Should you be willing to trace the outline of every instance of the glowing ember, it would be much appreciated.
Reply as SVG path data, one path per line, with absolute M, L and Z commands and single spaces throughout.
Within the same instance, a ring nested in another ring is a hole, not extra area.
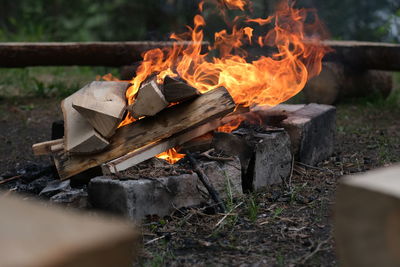
M 185 154 L 178 153 L 176 149 L 174 148 L 173 148 L 157 155 L 155 156 L 158 158 L 165 160 L 171 164 L 175 164 L 177 162 L 181 159 L 185 157 Z

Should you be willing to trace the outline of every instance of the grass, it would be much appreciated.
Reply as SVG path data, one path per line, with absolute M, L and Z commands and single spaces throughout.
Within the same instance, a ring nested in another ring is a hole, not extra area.
M 253 195 L 248 195 L 247 203 L 248 217 L 253 223 L 257 220 L 259 208 L 258 202 L 257 201 Z
M 34 67 L 14 69 L 0 69 L 0 98 L 29 97 L 37 97 L 41 98 L 56 97 L 64 98 L 82 87 L 89 82 L 97 79 L 104 74 L 111 73 L 116 76 L 118 71 L 116 68 L 94 67 L 83 67 L 74 66 L 70 67 Z

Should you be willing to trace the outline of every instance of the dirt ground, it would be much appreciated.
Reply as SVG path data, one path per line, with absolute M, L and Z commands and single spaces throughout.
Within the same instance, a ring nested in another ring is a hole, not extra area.
M 146 220 L 142 225 L 144 249 L 138 264 L 148 266 L 179 266 L 183 265 L 208 266 L 220 265 L 249 266 L 338 266 L 333 235 L 332 219 L 335 191 L 339 179 L 344 175 L 361 172 L 400 161 L 400 107 L 360 103 L 358 104 L 342 104 L 337 107 L 337 136 L 335 152 L 330 158 L 316 167 L 305 166 L 298 163 L 294 165 L 291 183 L 276 186 L 267 192 L 256 193 L 237 199 L 228 199 L 226 205 L 229 211 L 227 214 L 215 214 L 208 208 L 176 211 L 173 216 L 166 218 L 154 218 Z M 48 157 L 34 158 L 31 151 L 32 143 L 50 140 L 51 122 L 61 118 L 58 99 L 0 99 L 0 175 L 31 162 L 48 162 Z

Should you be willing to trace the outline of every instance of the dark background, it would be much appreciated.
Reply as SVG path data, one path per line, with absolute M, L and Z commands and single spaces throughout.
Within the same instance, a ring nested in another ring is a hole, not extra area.
M 0 41 L 98 41 L 137 40 L 166 40 L 170 32 L 182 32 L 185 24 L 192 24 L 192 17 L 197 11 L 197 0 L 77 0 L 0 0 Z M 333 39 L 344 39 L 395 42 L 399 42 L 400 18 L 400 1 L 396 0 L 297 0 L 296 7 L 315 7 L 331 33 Z M 253 15 L 264 17 L 272 12 L 277 0 L 253 0 Z M 207 4 L 204 14 L 208 23 L 207 34 L 209 39 L 214 30 L 224 27 L 222 21 L 214 16 L 215 9 Z

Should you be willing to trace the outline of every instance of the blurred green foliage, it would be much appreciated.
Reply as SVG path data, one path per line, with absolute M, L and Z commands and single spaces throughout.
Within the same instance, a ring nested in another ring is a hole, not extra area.
M 74 41 L 117 41 L 146 40 L 167 40 L 171 32 L 181 32 L 185 30 L 185 25 L 192 25 L 193 16 L 198 12 L 197 6 L 200 0 L 69 0 L 0 0 L 0 42 Z M 400 0 L 297 0 L 296 7 L 317 8 L 318 13 L 327 26 L 334 39 L 345 39 L 395 42 L 400 40 Z M 96 79 L 97 74 L 102 75 L 110 72 L 117 73 L 118 69 L 82 67 L 36 67 L 20 69 L 0 69 L 0 97 L 24 95 L 41 96 L 57 96 L 62 97 L 68 95 L 82 86 L 87 82 Z M 204 33 L 207 39 L 212 38 L 214 32 L 227 27 L 214 6 L 206 3 L 203 15 L 208 23 Z M 253 0 L 251 11 L 254 17 L 265 17 L 273 12 L 274 8 L 279 0 Z M 392 101 L 398 101 L 400 89 L 396 91 Z M 230 12 L 229 16 L 233 18 L 239 12 Z
M 166 40 L 171 32 L 180 32 L 184 30 L 184 26 L 192 23 L 193 16 L 197 11 L 198 0 L 76 0 L 0 0 L 0 41 L 94 41 L 131 40 Z M 300 7 L 315 7 L 335 39 L 346 39 L 380 41 L 400 41 L 400 0 L 394 0 L 297 0 L 296 5 Z M 278 0 L 253 0 L 253 15 L 264 17 L 272 12 Z M 208 23 L 208 37 L 212 36 L 211 32 L 222 28 L 223 20 L 216 18 L 215 8 L 209 5 L 204 14 Z

